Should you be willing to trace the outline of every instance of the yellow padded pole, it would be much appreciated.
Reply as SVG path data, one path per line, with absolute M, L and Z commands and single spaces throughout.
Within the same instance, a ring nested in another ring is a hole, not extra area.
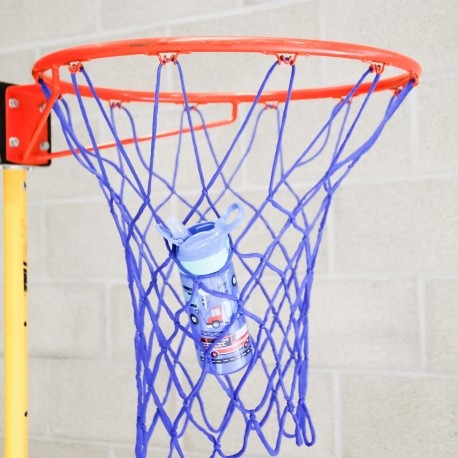
M 28 423 L 27 414 L 28 406 L 27 329 L 27 226 L 26 203 L 26 169 L 18 167 L 4 168 L 3 175 L 4 221 L 4 374 L 5 407 L 4 412 L 5 438 L 4 442 L 5 458 L 27 458 L 28 452 Z

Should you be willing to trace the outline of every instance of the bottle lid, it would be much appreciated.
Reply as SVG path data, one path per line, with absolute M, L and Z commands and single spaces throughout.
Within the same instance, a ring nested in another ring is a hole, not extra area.
M 177 254 L 178 259 L 186 269 L 195 274 L 212 273 L 222 268 L 227 260 L 229 251 L 229 243 L 228 236 L 230 232 L 240 225 L 244 216 L 244 211 L 243 206 L 239 203 L 234 203 L 229 206 L 217 221 L 213 222 L 204 222 L 188 228 L 176 220 L 167 220 L 167 227 L 163 225 L 158 225 L 158 231 L 165 238 L 178 247 Z M 202 262 L 202 266 L 197 265 Z

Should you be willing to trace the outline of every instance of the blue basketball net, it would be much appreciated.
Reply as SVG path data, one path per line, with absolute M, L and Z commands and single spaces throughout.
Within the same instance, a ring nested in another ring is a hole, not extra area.
M 70 149 L 79 163 L 97 178 L 124 246 L 135 328 L 136 384 L 138 394 L 135 457 L 156 456 L 185 457 L 190 447 L 198 450 L 199 456 L 220 457 L 240 457 L 261 444 L 271 456 L 278 455 L 286 440 L 310 447 L 315 441 L 315 432 L 307 404 L 309 355 L 308 342 L 308 314 L 317 256 L 333 196 L 345 177 L 378 138 L 386 124 L 412 88 L 413 82 L 387 96 L 385 110 L 371 132 L 355 144 L 352 138 L 381 77 L 371 65 L 345 97 L 329 102 L 329 109 L 321 127 L 301 149 L 292 151 L 287 147 L 288 123 L 296 66 L 276 60 L 268 70 L 252 103 L 248 104 L 228 146 L 217 149 L 212 140 L 203 109 L 188 102 L 183 67 L 177 59 L 171 65 L 178 78 L 185 103 L 177 118 L 177 136 L 168 138 L 166 147 L 161 147 L 160 128 L 161 116 L 169 116 L 160 105 L 161 77 L 165 63 L 158 64 L 155 83 L 155 100 L 151 104 L 151 141 L 140 143 L 136 130 L 136 122 L 128 104 L 115 103 L 107 104 L 99 98 L 86 69 L 82 66 L 71 76 L 81 116 L 87 131 L 90 147 L 85 146 L 75 132 L 66 95 L 53 106 Z M 183 268 L 177 260 L 177 247 L 162 238 L 156 230 L 157 225 L 165 225 L 168 217 L 175 214 L 186 227 L 219 219 L 227 206 L 235 202 L 243 206 L 245 214 L 241 227 L 229 235 L 229 261 L 233 264 L 238 283 L 238 294 L 212 292 L 218 297 L 237 303 L 236 317 L 243 317 L 248 327 L 250 356 L 247 364 L 232 374 L 214 371 L 215 357 L 236 318 L 226 318 L 216 338 L 197 343 L 190 318 L 191 296 L 202 290 L 211 295 L 203 276 L 191 275 L 190 295 L 184 295 L 179 273 Z M 282 104 L 258 103 L 272 74 L 277 71 L 289 72 L 288 96 Z M 263 122 L 274 119 L 275 139 L 271 148 L 255 157 L 257 141 L 263 138 Z M 255 168 L 268 169 L 263 185 L 256 185 L 251 193 L 242 183 L 251 182 L 245 171 L 252 160 Z M 115 141 L 115 152 L 102 150 L 94 125 L 96 115 Z M 133 141 L 129 147 L 121 144 L 120 124 L 130 131 Z M 77 83 L 88 85 L 93 97 L 83 99 Z M 370 82 L 369 93 L 354 97 L 362 83 Z M 51 90 L 42 82 L 43 91 L 49 96 Z M 304 118 L 302 128 L 307 133 L 308 120 Z M 92 111 L 87 108 L 88 103 L 96 104 Z

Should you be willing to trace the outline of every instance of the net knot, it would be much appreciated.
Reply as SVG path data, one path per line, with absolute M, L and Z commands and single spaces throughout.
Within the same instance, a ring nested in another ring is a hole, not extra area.
M 238 408 L 240 406 L 240 402 L 238 397 L 236 396 L 234 396 L 231 401 L 231 402 L 234 406 Z
M 145 342 L 146 340 L 145 335 L 143 331 L 137 330 L 135 334 L 135 339 L 137 343 L 137 344 L 141 342 Z
M 290 400 L 288 400 L 287 403 L 287 410 L 292 414 L 294 414 L 295 410 L 295 406 L 293 402 Z
M 169 344 L 167 340 L 159 339 L 159 346 L 161 349 L 161 353 L 165 353 L 164 354 L 168 351 L 169 347 Z

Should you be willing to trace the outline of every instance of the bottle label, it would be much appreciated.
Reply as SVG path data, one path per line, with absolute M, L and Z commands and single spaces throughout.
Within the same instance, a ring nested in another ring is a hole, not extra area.
M 227 268 L 211 277 L 201 278 L 196 282 L 181 271 L 181 280 L 187 309 L 195 342 L 197 355 L 201 365 L 207 360 L 217 373 L 224 374 L 230 373 L 242 368 L 250 361 L 252 354 L 252 345 L 245 318 L 239 313 L 237 303 L 239 293 L 237 282 L 232 263 L 228 263 Z M 236 315 L 230 327 L 231 318 Z M 220 293 L 228 296 L 223 298 Z

